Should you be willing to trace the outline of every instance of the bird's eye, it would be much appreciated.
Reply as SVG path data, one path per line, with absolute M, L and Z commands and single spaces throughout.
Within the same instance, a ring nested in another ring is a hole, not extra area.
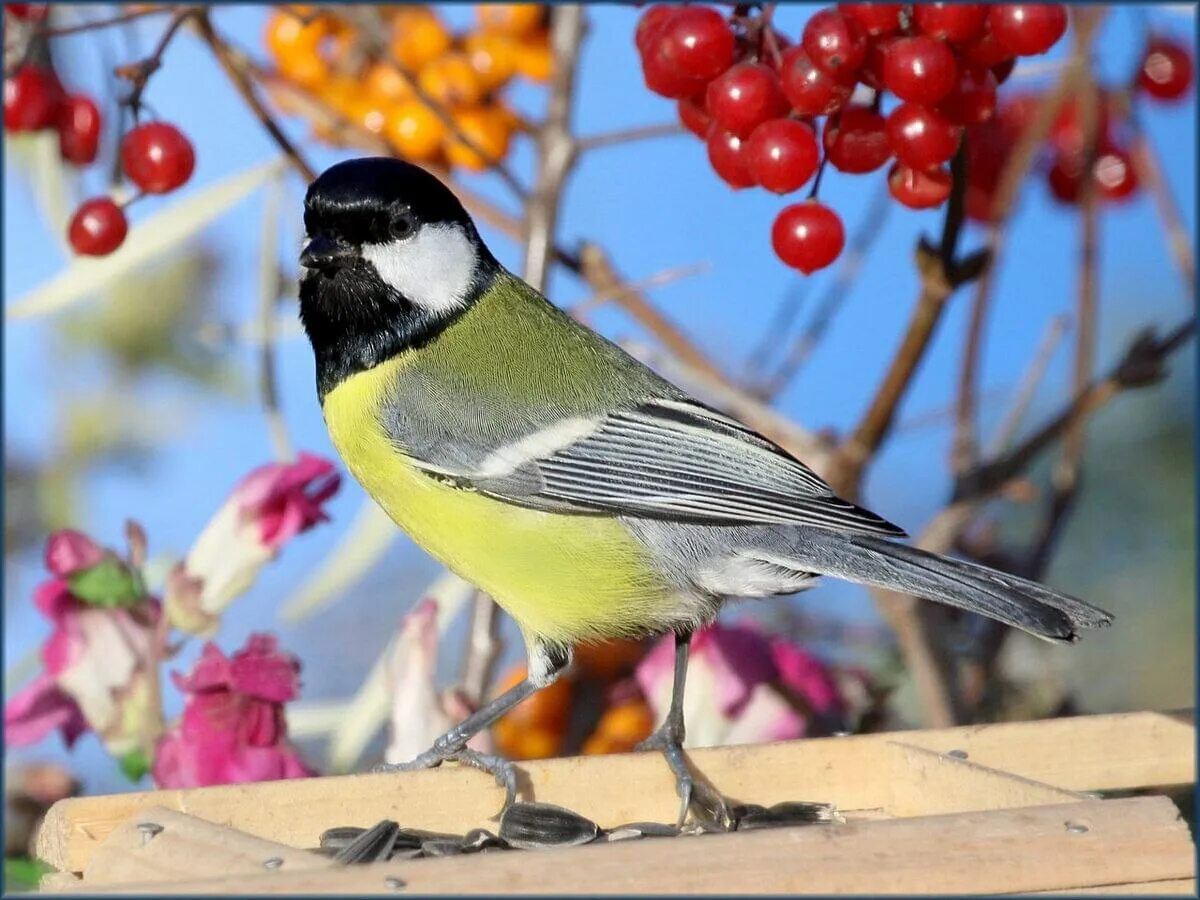
M 398 239 L 402 239 L 408 237 L 415 231 L 416 227 L 415 221 L 411 215 L 407 213 L 398 214 L 392 221 L 391 226 L 391 233 L 393 238 Z

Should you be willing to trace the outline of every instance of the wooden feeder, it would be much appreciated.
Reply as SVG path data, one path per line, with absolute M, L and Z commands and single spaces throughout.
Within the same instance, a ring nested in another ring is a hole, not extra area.
M 453 767 L 407 774 L 370 774 L 68 799 L 51 808 L 37 838 L 37 855 L 60 871 L 46 877 L 42 890 L 116 894 L 619 893 L 854 893 L 1032 893 L 1195 894 L 1195 850 L 1189 828 L 1172 801 L 1153 789 L 1195 783 L 1194 712 L 1133 713 L 691 750 L 690 760 L 720 791 L 741 802 L 770 805 L 786 799 L 836 803 L 845 823 L 585 845 L 566 849 L 493 853 L 346 866 L 310 852 L 322 831 L 336 825 L 371 825 L 388 817 L 407 827 L 457 833 L 480 827 L 494 829 L 502 792 L 481 772 Z M 559 804 L 609 827 L 636 821 L 672 822 L 678 806 L 672 778 L 657 753 L 526 762 L 525 799 Z M 1105 799 L 1095 792 L 1127 794 Z

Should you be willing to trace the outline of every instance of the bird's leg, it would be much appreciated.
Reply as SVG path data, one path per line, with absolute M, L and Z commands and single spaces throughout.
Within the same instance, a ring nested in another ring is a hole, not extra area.
M 471 739 L 525 699 L 555 681 L 570 662 L 571 654 L 567 649 L 538 642 L 531 645 L 529 675 L 519 683 L 484 705 L 478 710 L 437 738 L 430 749 L 408 762 L 380 764 L 373 771 L 380 772 L 413 771 L 437 766 L 446 761 L 456 761 L 492 774 L 506 792 L 505 809 L 515 801 L 517 788 L 516 769 L 512 762 L 498 755 L 481 753 L 466 746 Z
M 678 824 L 683 826 L 690 811 L 694 811 L 709 824 L 714 824 L 723 830 L 733 830 L 736 824 L 728 803 L 716 790 L 703 781 L 697 781 L 688 768 L 682 749 L 685 733 L 683 703 L 690 644 L 692 632 L 675 632 L 675 654 L 672 693 L 668 714 L 660 727 L 646 739 L 637 745 L 636 750 L 658 750 L 663 754 L 676 779 L 676 783 L 681 802 Z

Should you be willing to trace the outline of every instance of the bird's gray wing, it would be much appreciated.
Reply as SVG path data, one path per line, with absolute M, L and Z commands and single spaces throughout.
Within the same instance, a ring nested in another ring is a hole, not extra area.
M 514 504 L 562 512 L 613 514 L 712 524 L 801 524 L 850 532 L 903 536 L 903 530 L 872 513 L 840 498 L 812 470 L 767 439 L 734 420 L 693 400 L 657 397 L 604 415 L 562 419 L 493 450 L 467 467 L 412 460 L 431 474 Z

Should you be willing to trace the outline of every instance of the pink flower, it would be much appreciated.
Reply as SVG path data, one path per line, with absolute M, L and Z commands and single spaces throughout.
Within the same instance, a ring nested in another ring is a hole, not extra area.
M 167 612 L 173 624 L 192 633 L 209 634 L 215 632 L 219 615 L 234 599 L 252 587 L 262 567 L 275 558 L 284 544 L 320 522 L 329 520 L 322 507 L 337 490 L 341 480 L 330 461 L 302 452 L 294 463 L 271 463 L 255 469 L 241 480 L 198 537 L 185 560 L 177 564 L 168 575 L 166 595 Z
M 385 761 L 391 763 L 406 762 L 429 748 L 436 738 L 474 711 L 461 692 L 438 690 L 435 677 L 438 654 L 438 602 L 430 597 L 421 601 L 402 619 L 398 636 L 388 663 L 392 697 L 390 740 L 384 755 Z M 491 752 L 489 732 L 485 729 L 470 740 L 467 746 L 482 752 Z
M 172 674 L 175 685 L 188 696 L 181 721 L 160 740 L 151 774 L 159 788 L 181 788 L 312 776 L 312 772 L 287 740 L 283 703 L 294 699 L 299 693 L 299 662 L 292 656 L 278 650 L 274 635 L 252 634 L 244 648 L 228 658 L 213 643 L 207 643 L 190 675 Z
M 69 747 L 86 730 L 95 730 L 111 754 L 119 758 L 152 746 L 161 730 L 160 713 L 153 693 L 152 672 L 156 629 L 160 615 L 159 603 L 149 595 L 130 600 L 132 590 L 140 588 L 140 577 L 114 555 L 77 531 L 60 531 L 49 537 L 45 564 L 56 577 L 42 583 L 35 591 L 34 604 L 55 626 L 41 650 L 44 671 L 11 698 L 5 708 L 6 741 L 13 746 L 32 744 L 58 729 Z M 76 593 L 71 581 L 77 581 L 88 602 Z M 103 567 L 104 578 L 87 580 Z
M 830 733 L 842 719 L 844 705 L 833 670 L 795 644 L 779 637 L 769 638 L 750 625 L 724 625 L 716 623 L 694 634 L 684 701 L 687 748 L 795 739 L 811 732 Z M 673 638 L 667 637 L 656 644 L 639 665 L 635 677 L 658 720 L 665 717 L 670 701 L 674 655 Z

